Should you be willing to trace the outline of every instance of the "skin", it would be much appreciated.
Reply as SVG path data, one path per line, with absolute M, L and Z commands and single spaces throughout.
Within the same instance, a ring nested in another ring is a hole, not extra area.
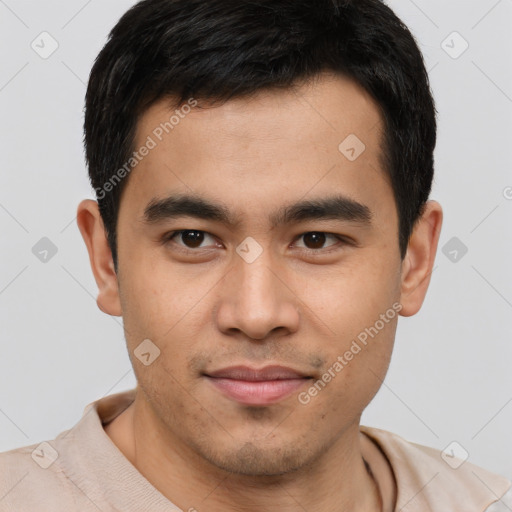
M 421 307 L 428 288 L 442 222 L 442 209 L 436 201 L 429 201 L 412 234 L 404 261 L 399 257 L 398 218 L 391 184 L 379 161 L 383 122 L 377 105 L 363 89 L 347 78 L 324 74 L 314 81 L 286 91 L 268 91 L 208 108 L 194 109 L 132 170 L 121 200 L 118 222 L 119 269 L 116 275 L 96 201 L 83 200 L 78 207 L 78 225 L 89 252 L 92 269 L 99 289 L 97 306 L 108 315 L 123 316 L 127 345 L 138 383 L 135 402 L 104 429 L 128 459 L 159 491 L 184 510 L 232 511 L 379 510 L 377 491 L 363 464 L 359 423 L 362 412 L 379 389 L 387 371 L 393 347 L 398 314 L 306 406 L 299 403 L 296 392 L 277 403 L 260 407 L 243 405 L 221 394 L 201 373 L 241 364 L 260 368 L 269 364 L 288 365 L 313 377 L 297 391 L 306 391 L 350 346 L 359 333 L 376 322 L 394 303 L 402 304 L 401 316 L 413 316 Z M 268 216 L 282 206 L 304 199 L 324 198 L 337 191 L 371 208 L 372 225 L 344 220 L 311 220 L 272 228 Z M 141 220 L 148 201 L 178 193 L 193 193 L 224 204 L 241 222 L 232 228 L 215 221 L 184 217 L 149 225 Z M 176 107 L 163 100 L 149 108 L 138 123 L 135 147 L 140 148 L 158 125 L 169 118 Z M 337 148 L 352 132 L 366 144 L 366 150 L 352 163 Z M 207 232 L 201 246 L 188 248 L 181 236 L 162 244 L 165 234 L 186 229 Z M 159 358 L 146 367 L 133 354 L 143 339 L 150 339 L 161 351 Z M 250 264 L 236 253 L 237 246 L 250 235 L 264 251 Z M 316 247 L 303 234 L 312 232 L 333 233 L 352 241 L 348 244 L 329 236 Z

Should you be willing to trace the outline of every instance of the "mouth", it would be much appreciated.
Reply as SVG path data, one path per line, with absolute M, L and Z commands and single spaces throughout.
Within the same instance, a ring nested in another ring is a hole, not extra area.
M 283 400 L 306 384 L 312 377 L 296 370 L 287 367 L 275 365 L 257 369 L 246 366 L 235 366 L 203 374 L 203 375 L 214 388 L 225 396 L 243 405 L 263 406 L 272 404 Z

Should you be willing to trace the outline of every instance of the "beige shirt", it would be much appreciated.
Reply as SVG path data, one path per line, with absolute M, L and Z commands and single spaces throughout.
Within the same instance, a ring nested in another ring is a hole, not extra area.
M 113 512 L 168 512 L 180 510 L 165 497 L 142 476 L 117 447 L 102 428 L 127 408 L 134 401 L 135 389 L 102 398 L 87 406 L 80 421 L 72 428 L 61 433 L 53 440 L 0 453 L 0 512 Z M 363 456 L 374 474 L 388 512 L 512 512 L 512 482 L 467 462 L 462 463 L 449 454 L 443 456 L 440 451 L 409 442 L 392 433 L 377 429 L 361 426 Z M 389 506 L 396 498 L 396 507 Z

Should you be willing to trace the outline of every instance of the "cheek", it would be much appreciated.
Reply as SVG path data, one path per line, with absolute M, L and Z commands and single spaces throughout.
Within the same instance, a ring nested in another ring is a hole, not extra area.
M 381 385 L 387 371 L 393 347 L 400 306 L 399 301 L 399 279 L 394 276 L 390 265 L 368 258 L 367 263 L 360 261 L 356 264 L 348 265 L 319 279 L 304 283 L 304 301 L 314 313 L 312 321 L 317 324 L 321 322 L 329 327 L 329 334 L 322 344 L 322 348 L 326 361 L 326 380 L 335 375 L 326 386 L 327 392 L 322 391 L 320 401 L 328 400 L 340 408 L 353 406 L 359 408 L 370 401 Z
M 303 303 L 307 306 L 305 314 L 309 308 L 317 317 L 316 322 L 320 321 L 329 327 L 332 335 L 344 340 L 356 336 L 361 330 L 374 324 L 400 297 L 399 274 L 389 265 L 383 263 L 383 258 L 377 258 L 365 257 L 358 260 L 354 259 L 329 270 L 317 271 L 306 276 L 298 276 L 295 288 L 300 291 L 298 295 Z
M 193 322 L 198 313 L 197 307 L 201 302 L 207 290 L 213 286 L 213 280 L 210 286 L 202 280 L 181 272 L 170 264 L 147 264 L 141 265 L 134 261 L 126 273 L 128 277 L 121 280 L 121 299 L 125 326 L 129 327 L 131 331 L 136 332 L 140 335 L 158 340 L 166 340 L 180 324 Z
M 329 425 L 339 425 L 342 418 L 346 419 L 358 417 L 373 398 L 380 388 L 385 377 L 391 356 L 396 325 L 396 319 L 385 325 L 381 330 L 361 330 L 364 336 L 356 337 L 338 338 L 330 345 L 326 366 L 318 381 L 313 381 L 311 387 L 305 390 L 306 395 L 301 395 L 301 403 L 308 401 L 307 407 L 313 407 L 318 412 L 317 416 Z

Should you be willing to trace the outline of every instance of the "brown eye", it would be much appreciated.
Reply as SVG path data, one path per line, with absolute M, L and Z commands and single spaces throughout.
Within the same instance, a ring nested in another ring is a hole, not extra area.
M 332 233 L 326 233 L 323 231 L 309 231 L 300 235 L 295 243 L 295 246 L 304 251 L 309 252 L 309 254 L 317 254 L 319 255 L 328 253 L 342 248 L 347 245 L 351 245 L 351 242 L 345 236 Z
M 320 232 L 310 232 L 303 235 L 305 244 L 308 248 L 313 249 L 318 249 L 322 248 L 325 242 L 326 238 L 325 234 Z
M 200 231 L 181 231 L 181 238 L 183 242 L 187 247 L 192 248 L 196 248 L 200 246 L 204 239 L 204 233 Z
M 216 241 L 211 235 L 206 232 L 198 230 L 180 230 L 171 233 L 165 236 L 164 237 L 163 241 L 166 245 L 171 244 L 177 245 L 180 249 L 189 249 L 194 250 L 194 249 L 211 247 L 216 245 Z M 211 241 L 210 246 L 202 244 L 210 237 Z

